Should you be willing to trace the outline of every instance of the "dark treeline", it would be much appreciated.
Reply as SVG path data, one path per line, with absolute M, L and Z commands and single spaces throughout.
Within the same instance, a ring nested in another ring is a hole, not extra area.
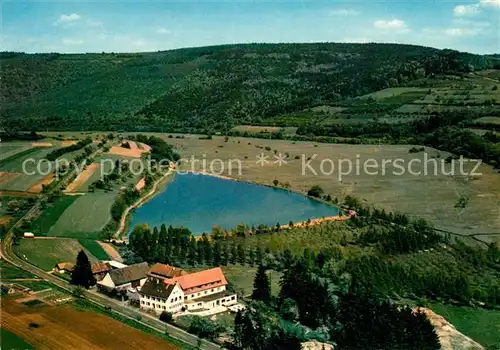
M 1 131 L 0 134 L 0 140 L 4 142 L 7 141 L 24 141 L 29 140 L 29 141 L 42 139 L 44 137 L 40 135 L 39 135 L 35 132 L 24 133 L 18 132 L 5 131 Z
M 73 145 L 72 145 L 65 147 L 60 148 L 50 152 L 46 157 L 49 161 L 53 161 L 55 160 L 61 156 L 67 153 L 79 150 L 87 146 L 92 143 L 92 138 L 88 137 L 84 139 Z
M 151 151 L 151 159 L 158 161 L 165 160 L 172 161 L 176 161 L 180 159 L 179 154 L 174 151 L 172 146 L 166 142 L 162 139 L 156 136 L 149 136 L 138 134 L 135 138 L 136 141 L 144 143 L 148 145 L 152 148 Z

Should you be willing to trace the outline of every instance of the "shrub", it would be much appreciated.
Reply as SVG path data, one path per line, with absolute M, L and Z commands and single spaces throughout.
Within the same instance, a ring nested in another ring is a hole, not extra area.
M 315 197 L 321 197 L 322 193 L 323 193 L 323 189 L 319 186 L 317 185 L 315 185 L 311 187 L 307 193 L 308 196 Z
M 213 339 L 215 338 L 224 330 L 223 327 L 214 322 L 209 319 L 198 316 L 194 316 L 188 329 L 188 332 L 196 335 L 202 338 L 206 338 Z
M 420 148 L 414 147 L 412 147 L 409 151 L 409 153 L 417 153 L 425 151 L 425 148 L 423 147 L 418 147 Z
M 171 323 L 173 319 L 172 313 L 167 311 L 163 311 L 160 315 L 159 319 L 164 322 L 167 323 Z

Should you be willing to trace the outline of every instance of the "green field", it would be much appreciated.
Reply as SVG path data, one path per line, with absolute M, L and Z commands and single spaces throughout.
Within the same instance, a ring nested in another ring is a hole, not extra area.
M 77 254 L 83 249 L 82 245 L 76 240 L 70 239 L 22 239 L 19 245 L 14 247 L 16 254 L 21 258 L 28 261 L 32 264 L 46 270 L 51 270 L 57 263 L 64 262 L 70 262 L 75 263 Z M 92 263 L 97 262 L 97 258 L 87 251 L 86 250 L 87 255 Z
M 50 283 L 45 281 L 20 281 L 15 283 L 31 289 L 33 291 L 39 291 L 53 288 L 53 284 Z
M 59 217 L 63 214 L 65 210 L 73 204 L 78 197 L 74 196 L 63 196 L 58 198 L 52 203 L 48 203 L 47 207 L 38 218 L 33 221 L 31 225 L 31 228 L 35 235 L 48 235 L 52 226 L 58 221 Z
M 496 349 L 500 348 L 500 310 L 489 310 L 485 309 L 459 306 L 447 305 L 436 303 L 434 303 L 429 306 L 434 312 L 442 316 L 456 327 L 461 332 L 479 343 L 488 349 Z
M 389 88 L 378 91 L 371 93 L 358 97 L 360 99 L 365 99 L 372 98 L 376 100 L 379 100 L 391 97 L 393 97 L 401 95 L 405 93 L 414 92 L 420 92 L 425 91 L 425 89 L 410 87 L 397 87 L 395 88 Z
M 20 153 L 24 152 L 31 148 L 31 143 L 23 142 L 0 142 L 0 164 L 2 164 L 4 160 L 9 159 L 7 158 L 13 157 Z
M 500 125 L 500 117 L 483 117 L 476 120 L 475 121 L 476 124 L 486 124 L 484 123 L 491 124 L 495 124 Z
M 28 350 L 35 349 L 35 347 L 13 333 L 4 328 L 0 328 L 0 348 L 3 350 Z
M 34 278 L 35 276 L 30 273 L 10 264 L 3 260 L 0 260 L 0 279 L 3 280 L 13 279 L 20 278 Z
M 317 252 L 321 250 L 326 250 L 338 247 L 340 242 L 346 237 L 349 238 L 353 235 L 352 229 L 347 226 L 342 222 L 335 222 L 331 223 L 325 223 L 321 225 L 312 226 L 309 228 L 295 228 L 292 233 L 284 230 L 278 234 L 250 235 L 244 238 L 232 237 L 231 242 L 241 243 L 246 248 L 253 248 L 260 247 L 263 251 L 268 248 L 271 252 L 289 250 L 294 254 L 301 255 L 304 249 L 308 248 L 312 251 Z
M 6 184 L 0 186 L 0 190 L 26 191 L 31 187 L 36 184 L 46 176 L 51 168 L 53 163 L 41 162 L 39 168 L 39 172 L 37 168 L 38 161 L 45 158 L 47 154 L 53 150 L 53 147 L 34 147 L 23 151 L 1 161 L 0 162 L 0 171 L 7 172 L 14 172 L 23 173 L 22 175 L 11 180 Z M 34 162 L 31 161 L 27 163 L 25 167 L 26 173 L 23 172 L 23 162 L 32 158 Z
M 49 231 L 49 235 L 54 236 L 69 237 L 81 239 L 87 238 L 92 239 L 99 238 L 99 233 L 110 220 L 110 210 L 117 193 L 111 192 L 107 193 L 101 192 L 97 192 L 75 197 L 77 198 L 70 207 L 66 209 Z
M 13 154 L 7 157 L 3 158 L 0 162 L 0 167 L 8 171 L 14 168 L 19 170 L 19 164 L 30 155 L 41 150 L 42 148 L 32 147 Z M 10 145 L 6 144 L 8 145 L 1 148 L 2 152 L 9 153 L 17 149 L 24 148 L 24 147 L 18 144 L 16 145 Z M 26 143 L 25 147 L 29 147 Z
M 79 239 L 78 242 L 88 251 L 98 259 L 101 260 L 110 260 L 110 258 L 100 244 L 95 240 L 83 239 Z

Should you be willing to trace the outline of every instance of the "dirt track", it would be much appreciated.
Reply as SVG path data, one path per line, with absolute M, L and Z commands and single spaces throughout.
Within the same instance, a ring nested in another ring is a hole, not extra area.
M 77 176 L 73 182 L 68 186 L 65 192 L 73 192 L 75 191 L 87 181 L 100 166 L 100 164 L 98 163 L 92 163 L 81 173 Z
M 36 142 L 32 143 L 32 146 L 35 147 L 52 147 L 53 145 L 52 143 L 46 142 Z
M 104 315 L 85 311 L 79 311 L 70 306 L 57 306 L 27 307 L 16 303 L 11 300 L 3 300 L 2 311 L 2 326 L 21 337 L 39 349 L 49 349 L 53 350 L 62 349 L 84 349 L 88 350 L 99 349 L 177 349 L 176 346 L 164 340 L 142 332 Z M 39 324 L 38 328 L 29 328 L 30 321 Z

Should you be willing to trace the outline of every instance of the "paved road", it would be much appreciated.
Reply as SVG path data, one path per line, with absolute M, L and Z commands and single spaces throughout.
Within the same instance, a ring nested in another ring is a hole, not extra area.
M 158 319 L 148 314 L 141 312 L 137 309 L 126 305 L 119 301 L 108 297 L 94 290 L 84 291 L 84 298 L 89 301 L 100 306 L 110 306 L 114 312 L 128 318 L 141 323 L 146 326 L 162 333 L 166 330 L 171 337 L 178 339 L 192 346 L 196 347 L 200 344 L 202 349 L 213 350 L 220 349 L 220 346 L 205 340 L 201 340 L 196 336 L 186 332 L 179 328 L 164 323 Z M 24 220 L 39 209 L 41 200 L 47 196 L 41 196 L 35 204 L 23 217 L 19 219 L 5 235 L 1 242 L 0 256 L 10 263 L 43 279 L 55 285 L 70 292 L 72 288 L 68 282 L 42 270 L 19 258 L 14 252 L 12 247 L 14 230 L 21 225 Z M 68 182 L 74 172 L 71 172 L 52 190 L 56 191 Z M 141 316 L 141 321 L 137 321 L 138 316 Z

